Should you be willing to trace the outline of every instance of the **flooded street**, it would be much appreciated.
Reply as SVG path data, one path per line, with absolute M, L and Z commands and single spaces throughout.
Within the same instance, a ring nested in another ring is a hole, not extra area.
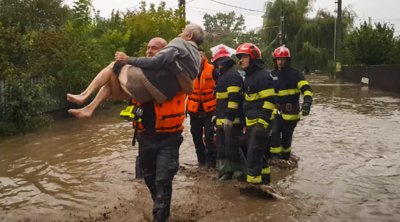
M 170 221 L 400 221 L 400 95 L 351 84 L 340 84 L 323 77 L 310 77 L 310 82 L 314 92 L 314 102 L 310 116 L 304 117 L 296 128 L 293 144 L 293 152 L 301 158 L 297 169 L 272 169 L 272 182 L 285 200 L 271 200 L 255 196 L 241 195 L 234 182 L 219 182 L 215 180 L 216 172 L 198 168 L 192 140 L 187 121 L 180 153 L 181 169 L 175 178 Z M 26 135 L 0 140 L 0 221 L 151 221 L 152 204 L 148 190 L 142 181 L 134 179 L 134 165 L 138 147 L 131 147 L 132 131 L 130 124 L 120 119 L 118 114 L 122 106 L 111 105 L 106 109 L 99 110 L 94 118 L 87 120 L 65 119 L 56 121 L 50 128 Z

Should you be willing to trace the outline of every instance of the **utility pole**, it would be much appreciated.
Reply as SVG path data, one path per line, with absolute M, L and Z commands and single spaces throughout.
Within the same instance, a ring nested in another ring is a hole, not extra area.
M 337 40 L 336 47 L 337 48 L 336 55 L 338 59 L 336 59 L 340 62 L 342 62 L 342 57 L 343 39 L 343 33 L 342 14 L 342 0 L 338 0 L 337 3 L 338 4 L 337 9 L 336 33 L 337 36 L 336 39 Z
M 280 21 L 279 32 L 280 46 L 284 45 L 283 44 L 283 28 L 284 20 L 284 16 L 280 16 Z
M 334 63 L 333 63 L 336 67 L 336 55 L 337 39 L 337 19 L 335 16 L 334 21 L 334 34 L 333 49 L 333 59 Z
M 186 19 L 186 0 L 178 0 L 179 4 L 178 4 L 180 9 L 182 9 L 181 19 L 182 17 L 185 21 Z

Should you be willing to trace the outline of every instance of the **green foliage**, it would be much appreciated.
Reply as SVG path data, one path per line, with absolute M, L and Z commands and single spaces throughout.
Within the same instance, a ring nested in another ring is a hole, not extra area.
M 2 108 L 1 113 L 2 118 L 0 130 L 0 135 L 6 135 L 18 132 L 25 133 L 39 128 L 48 125 L 49 120 L 43 113 L 43 107 L 49 105 L 50 100 L 45 95 L 43 84 L 39 83 L 34 83 L 30 77 L 23 74 L 11 75 L 13 70 L 9 70 L 10 72 L 6 79 L 6 87 L 2 95 L 2 99 L 5 101 L 0 104 Z
M 400 64 L 400 38 L 398 37 L 394 39 L 395 42 L 394 43 L 393 50 L 391 50 L 390 55 L 390 63 L 395 64 Z
M 331 50 L 330 50 L 326 48 L 321 48 L 315 47 L 309 42 L 304 42 L 302 48 L 302 49 L 299 53 L 298 57 L 299 59 L 302 63 L 300 67 L 302 67 L 306 66 L 310 69 L 319 69 L 321 66 L 321 64 L 324 64 L 324 68 L 328 66 L 329 57 L 330 57 Z
M 130 35 L 129 41 L 130 45 L 126 47 L 126 52 L 130 55 L 143 55 L 144 47 L 149 40 L 154 37 L 161 37 L 169 41 L 176 37 L 182 30 L 185 26 L 186 22 L 181 16 L 181 9 L 174 10 L 170 9 L 166 9 L 165 2 L 161 2 L 157 8 L 155 4 L 150 4 L 150 6 L 147 10 L 146 6 L 147 6 L 145 1 L 142 1 L 140 4 L 139 10 L 127 12 L 125 19 L 125 23 L 127 28 Z
M 144 53 L 146 42 L 157 35 L 170 40 L 178 35 L 186 25 L 186 21 L 180 17 L 182 10 L 166 9 L 165 3 L 161 3 L 157 6 L 152 3 L 148 9 L 143 1 L 139 10 L 125 13 L 113 12 L 110 18 L 102 18 L 92 6 L 92 0 L 76 0 L 72 8 L 67 7 L 62 5 L 62 0 L 0 0 L 0 80 L 7 81 L 7 89 L 1 91 L 0 122 L 0 135 L 6 135 L 30 131 L 46 124 L 46 117 L 42 114 L 51 101 L 47 96 L 55 97 L 70 92 L 76 93 L 81 91 L 93 78 L 104 67 L 114 60 L 114 54 L 116 50 L 124 51 L 131 55 Z M 32 79 L 43 79 L 40 83 L 32 84 Z M 56 104 L 63 104 L 59 100 Z
M 5 70 L 10 67 L 25 67 L 27 62 L 26 53 L 27 47 L 27 43 L 25 37 L 20 33 L 16 27 L 5 27 L 0 24 L 0 79 L 5 79 Z
M 245 22 L 243 15 L 236 16 L 235 12 L 233 10 L 232 12 L 226 13 L 217 13 L 213 16 L 206 13 L 203 18 L 204 20 L 205 31 L 210 33 L 217 32 L 229 32 L 238 33 L 244 30 L 244 26 Z
M 62 0 L 0 0 L 0 20 L 4 27 L 18 27 L 19 32 L 23 34 L 31 30 L 35 30 L 44 29 L 52 27 L 58 27 L 64 24 L 68 16 L 68 7 L 61 6 Z
M 346 40 L 346 44 L 347 48 L 358 64 L 372 65 L 388 63 L 392 62 L 391 53 L 395 47 L 394 34 L 394 28 L 386 24 L 377 23 L 375 26 L 370 25 L 364 22 L 360 27 L 351 32 Z
M 294 66 L 302 67 L 306 66 L 311 69 L 327 69 L 332 66 L 334 51 L 334 42 L 335 16 L 323 10 L 319 10 L 314 18 L 307 18 L 306 16 L 310 11 L 312 5 L 312 1 L 306 0 L 274 0 L 266 3 L 264 22 L 263 27 L 261 32 L 264 44 L 262 47 L 264 53 L 270 55 L 272 51 L 282 43 L 286 45 L 291 50 L 292 58 L 292 62 Z M 344 9 L 342 18 L 343 22 L 344 36 L 346 37 L 347 32 L 352 26 L 354 18 L 354 13 L 348 8 Z M 283 35 L 278 35 L 281 30 Z
M 72 12 L 72 19 L 75 25 L 79 26 L 80 27 L 88 26 L 91 24 L 92 20 L 90 13 L 92 10 L 92 0 L 76 0 L 74 3 L 74 4 Z
M 222 43 L 229 46 L 234 48 L 240 43 L 242 39 L 248 38 L 251 36 L 245 36 L 241 34 L 244 33 L 245 25 L 245 21 L 243 15 L 236 15 L 234 11 L 227 13 L 217 13 L 214 15 L 210 15 L 206 13 L 203 18 L 205 30 L 207 34 L 203 48 L 209 48 Z
M 273 47 L 278 47 L 280 43 L 279 39 L 282 38 L 283 45 L 289 42 L 293 42 L 295 37 L 300 29 L 302 25 L 305 21 L 305 16 L 308 11 L 308 1 L 300 0 L 296 1 L 290 0 L 278 0 L 266 3 L 266 16 L 264 17 L 263 34 L 264 32 L 263 38 L 268 44 L 278 37 L 278 41 L 275 41 Z M 279 32 L 279 27 L 281 23 L 281 19 L 283 19 L 282 33 L 285 34 L 282 36 L 278 36 Z
M 298 63 L 298 52 L 301 50 L 302 42 L 306 41 L 299 38 L 298 34 L 306 20 L 306 15 L 309 9 L 308 1 L 300 0 L 296 1 L 290 0 L 276 0 L 267 2 L 265 6 L 265 13 L 263 25 L 261 32 L 262 40 L 264 44 L 260 46 L 268 66 L 272 68 L 272 54 L 273 50 L 283 44 L 287 46 L 291 50 L 292 58 L 292 64 L 296 66 Z

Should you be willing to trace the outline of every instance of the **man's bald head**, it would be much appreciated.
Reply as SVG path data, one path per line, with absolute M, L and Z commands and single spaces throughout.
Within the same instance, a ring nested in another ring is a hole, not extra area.
M 167 41 L 164 39 L 160 37 L 155 37 L 150 40 L 147 45 L 146 56 L 148 57 L 152 57 L 156 54 L 163 48 L 167 45 Z

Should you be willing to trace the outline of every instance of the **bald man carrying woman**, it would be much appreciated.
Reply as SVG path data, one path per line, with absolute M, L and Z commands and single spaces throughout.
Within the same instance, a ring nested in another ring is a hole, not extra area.
M 195 24 L 188 24 L 179 36 L 171 41 L 159 52 L 153 57 L 128 57 L 124 52 L 115 52 L 115 61 L 101 71 L 97 75 L 85 90 L 81 93 L 76 95 L 72 94 L 67 94 L 67 100 L 74 103 L 83 104 L 93 92 L 100 88 L 99 92 L 91 103 L 81 109 L 69 109 L 68 112 L 79 118 L 86 118 L 91 117 L 95 109 L 104 101 L 110 97 L 115 100 L 123 100 L 131 97 L 139 102 L 147 102 L 153 100 L 159 103 L 162 103 L 173 98 L 179 92 L 192 93 L 193 89 L 193 81 L 199 71 L 201 60 L 198 50 L 198 46 L 203 42 L 204 36 L 204 32 L 202 28 Z

